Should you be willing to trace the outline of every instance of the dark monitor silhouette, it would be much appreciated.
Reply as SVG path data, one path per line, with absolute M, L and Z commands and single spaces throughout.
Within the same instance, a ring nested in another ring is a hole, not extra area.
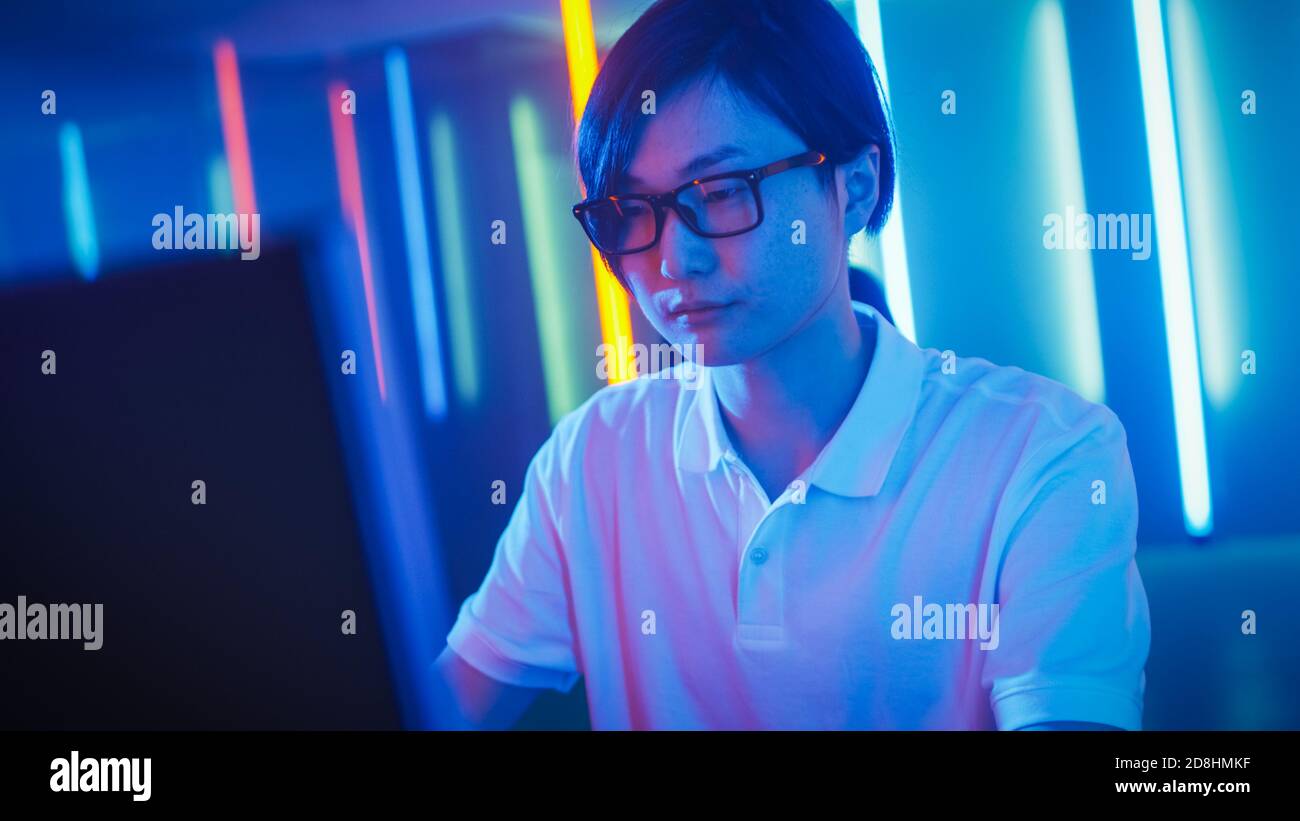
M 343 464 L 297 251 L 265 248 L 259 261 L 241 261 L 237 255 L 194 258 L 168 267 L 119 272 L 85 283 L 73 275 L 0 293 L 0 603 L 102 603 L 102 648 L 88 651 L 76 640 L 6 640 L 0 688 L 0 729 L 315 729 L 398 728 L 400 722 Z M 341 626 L 347 609 L 367 628 L 347 636 Z M 41 372 L 46 350 L 54 352 L 55 374 Z M 204 481 L 205 504 L 194 504 L 197 480 Z

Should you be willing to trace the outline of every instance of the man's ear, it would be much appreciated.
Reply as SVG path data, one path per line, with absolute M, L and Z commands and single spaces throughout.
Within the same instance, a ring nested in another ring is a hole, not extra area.
M 836 174 L 842 179 L 845 192 L 845 237 L 851 237 L 866 227 L 879 199 L 879 170 L 880 152 L 877 145 L 871 143 L 858 156 L 847 162 L 840 164 Z

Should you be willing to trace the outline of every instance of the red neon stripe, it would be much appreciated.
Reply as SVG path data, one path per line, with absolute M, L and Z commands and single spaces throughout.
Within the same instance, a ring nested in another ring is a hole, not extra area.
M 250 214 L 255 213 L 256 209 L 251 161 L 236 54 L 232 42 L 223 38 L 214 46 L 214 61 L 223 134 L 231 180 L 236 212 Z
M 328 103 L 331 114 L 331 125 L 342 209 L 345 219 L 350 221 L 357 238 L 372 345 L 381 401 L 386 401 L 386 388 L 371 271 L 371 261 L 368 242 L 354 126 L 350 115 L 342 114 L 341 99 L 346 86 L 336 83 L 330 85 L 328 91 Z

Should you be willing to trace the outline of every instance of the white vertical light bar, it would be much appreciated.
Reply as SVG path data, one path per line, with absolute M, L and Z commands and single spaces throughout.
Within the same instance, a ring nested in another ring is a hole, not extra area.
M 1206 536 L 1213 530 L 1213 523 L 1202 399 L 1202 390 L 1189 267 L 1182 184 L 1179 169 L 1162 14 L 1159 0 L 1133 0 L 1136 37 L 1145 121 L 1168 356 L 1185 527 L 1192 536 Z
M 917 340 L 904 233 L 903 206 L 896 161 L 893 212 L 881 231 L 880 240 L 883 263 L 886 296 L 898 330 L 912 342 Z M 890 94 L 878 0 L 856 0 L 854 4 L 858 35 L 872 60 L 887 101 L 892 98 Z

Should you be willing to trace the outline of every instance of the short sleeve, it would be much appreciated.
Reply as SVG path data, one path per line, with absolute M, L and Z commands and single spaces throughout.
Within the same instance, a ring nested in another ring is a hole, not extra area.
M 1136 489 L 1123 426 L 1111 410 L 1096 404 L 1080 421 L 1038 449 L 1016 470 L 994 523 L 993 545 L 1003 545 L 996 589 L 999 640 L 996 648 L 986 650 L 982 678 L 999 729 L 1012 730 L 1048 721 L 1094 722 L 1131 730 L 1140 729 L 1150 635 L 1148 602 L 1135 560 L 1138 513 Z
M 558 461 L 563 451 L 559 444 L 561 428 L 557 428 L 529 462 L 519 500 L 497 544 L 491 565 L 478 590 L 463 601 L 447 640 L 450 648 L 475 668 L 497 680 L 519 686 L 570 691 L 580 676 L 575 658 L 564 563 L 561 509 L 567 496 L 576 490 L 568 487 Z

